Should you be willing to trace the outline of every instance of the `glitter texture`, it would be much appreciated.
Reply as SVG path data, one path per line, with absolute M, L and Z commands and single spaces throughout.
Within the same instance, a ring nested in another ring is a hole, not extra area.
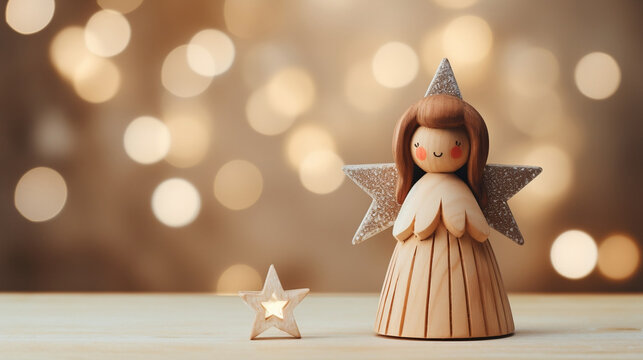
M 393 225 L 401 206 L 395 201 L 395 190 L 397 175 L 397 170 L 394 163 L 382 164 L 346 165 L 343 169 L 348 177 L 373 198 L 372 202 L 358 229 L 353 238 L 353 244 L 357 244 L 385 230 Z M 483 212 L 490 226 L 515 242 L 522 245 L 524 240 L 507 202 L 514 195 L 542 172 L 541 167 L 489 164 L 485 168 L 483 179 L 488 195 L 488 204 Z
M 385 230 L 393 225 L 401 206 L 395 201 L 395 190 L 397 178 L 397 170 L 394 164 L 391 163 L 387 164 L 373 164 L 347 165 L 343 167 L 344 173 L 364 191 L 371 196 L 373 200 L 369 208 L 352 240 L 353 244 L 357 244 Z
M 485 168 L 483 175 L 483 181 L 487 191 L 488 199 L 488 203 L 483 212 L 490 226 L 513 241 L 521 245 L 525 242 L 521 233 L 510 209 L 507 201 L 542 172 L 542 168 L 538 167 L 489 164 Z
M 445 94 L 454 96 L 462 99 L 460 91 L 450 64 L 447 58 L 443 58 L 425 94 L 425 97 L 438 94 Z

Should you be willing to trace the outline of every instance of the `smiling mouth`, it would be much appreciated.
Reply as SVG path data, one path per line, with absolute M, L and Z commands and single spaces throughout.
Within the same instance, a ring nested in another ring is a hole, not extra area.
M 438 154 L 435 153 L 437 152 L 433 152 L 433 154 L 434 156 L 439 158 L 440 157 L 444 154 L 442 152 Z

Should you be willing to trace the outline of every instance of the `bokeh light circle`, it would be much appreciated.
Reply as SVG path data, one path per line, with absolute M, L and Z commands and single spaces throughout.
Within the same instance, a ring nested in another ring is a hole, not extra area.
M 89 52 L 85 46 L 84 33 L 84 29 L 77 26 L 71 26 L 63 29 L 56 34 L 53 39 L 50 46 L 50 59 L 58 72 L 64 77 L 69 80 L 73 79 L 74 74 L 83 62 L 94 55 Z
M 263 188 L 263 178 L 261 172 L 255 165 L 248 161 L 242 160 L 233 160 L 223 165 L 217 173 L 214 182 L 214 194 L 217 200 L 224 206 L 232 210 L 240 210 L 248 208 L 255 204 L 261 195 Z
M 526 155 L 522 163 L 541 167 L 545 170 L 529 184 L 524 190 L 525 194 L 530 194 L 532 198 L 541 200 L 558 198 L 566 192 L 570 187 L 572 182 L 574 171 L 573 162 L 569 154 L 558 146 L 552 145 L 539 145 L 531 148 Z
M 515 91 L 518 95 L 527 96 L 540 95 L 553 90 L 559 78 L 559 67 L 558 60 L 552 52 L 546 49 L 522 44 L 515 44 L 508 48 L 503 66 L 504 68 L 505 80 L 510 90 Z
M 313 152 L 321 150 L 335 150 L 335 143 L 331 135 L 324 129 L 314 125 L 304 125 L 293 130 L 289 135 L 285 143 L 286 145 L 286 152 L 289 162 L 294 168 L 298 168 L 304 158 Z
M 291 126 L 295 119 L 293 116 L 288 116 L 278 111 L 272 106 L 267 89 L 264 87 L 256 90 L 250 95 L 246 103 L 245 110 L 248 123 L 257 132 L 264 135 L 276 135 L 284 132 Z
M 386 108 L 391 101 L 391 90 L 381 86 L 375 79 L 370 62 L 357 62 L 349 68 L 345 78 L 344 87 L 344 93 L 349 103 L 358 110 L 368 113 L 372 113 L 380 110 Z
M 133 120 L 127 127 L 124 134 L 124 147 L 127 154 L 132 160 L 142 164 L 151 164 L 159 161 L 165 157 L 170 148 L 171 141 L 170 132 L 165 124 L 156 118 L 149 116 L 142 116 Z
M 235 48 L 231 39 L 224 33 L 215 29 L 207 29 L 199 32 L 192 37 L 190 44 L 195 46 L 188 46 L 188 63 L 192 70 L 203 76 L 215 76 L 226 72 L 231 66 L 235 57 Z
M 53 17 L 55 8 L 55 0 L 8 0 L 6 7 L 5 18 L 7 23 L 12 29 L 21 34 L 33 34 L 45 28 L 50 22 Z
M 575 81 L 578 88 L 581 93 L 589 98 L 597 100 L 605 99 L 613 95 L 618 88 L 621 80 L 621 73 L 619 65 L 613 57 L 603 52 L 594 52 L 583 56 L 576 66 L 575 71 Z
M 299 168 L 299 173 L 300 181 L 307 190 L 317 194 L 327 194 L 336 190 L 342 183 L 345 177 L 342 168 L 344 164 L 343 160 L 332 150 L 319 150 L 308 154 L 301 162 Z
M 220 294 L 232 294 L 236 295 L 240 291 L 257 291 L 261 290 L 263 282 L 261 277 L 257 270 L 250 266 L 245 264 L 236 264 L 227 268 L 219 277 L 216 286 L 216 292 Z
M 315 99 L 315 85 L 311 75 L 305 69 L 297 67 L 287 67 L 274 74 L 267 85 L 267 93 L 270 104 L 275 110 L 284 115 L 290 117 L 294 117 L 300 115 L 310 108 Z
M 417 55 L 413 49 L 408 45 L 400 42 L 388 42 L 380 47 L 375 54 L 372 60 L 372 68 L 373 74 L 377 82 L 385 87 L 394 88 L 399 88 L 407 85 L 414 80 L 417 75 L 419 68 L 419 60 Z
M 101 103 L 109 100 L 114 97 L 120 88 L 121 80 L 120 71 L 114 63 L 107 59 L 96 57 L 89 57 L 81 63 L 74 73 L 73 78 L 73 85 L 76 92 L 81 98 L 91 103 Z
M 186 168 L 194 166 L 201 162 L 207 154 L 211 141 L 211 124 L 210 115 L 205 107 L 199 103 L 190 102 L 186 103 L 178 103 L 168 106 L 163 113 L 163 120 L 169 131 L 172 139 L 169 151 L 165 159 L 169 163 L 175 167 Z
M 610 236 L 602 241 L 598 249 L 598 268 L 601 274 L 610 279 L 620 281 L 630 278 L 636 271 L 640 263 L 640 250 L 637 244 L 631 237 L 620 234 Z
M 170 227 L 181 227 L 190 224 L 198 216 L 201 206 L 201 199 L 198 191 L 191 183 L 184 179 L 178 178 L 172 178 L 164 181 L 157 186 L 152 195 L 151 206 L 155 217 L 162 223 Z
M 215 66 L 215 61 L 211 54 L 207 49 L 200 45 L 190 43 L 188 47 L 187 55 L 188 59 L 188 64 L 193 71 L 198 74 L 207 77 L 212 77 L 214 72 Z
M 130 40 L 131 32 L 130 26 L 128 21 L 121 13 L 111 10 L 101 10 L 92 15 L 88 21 L 85 28 L 85 43 L 88 50 L 97 56 L 110 57 L 119 54 L 126 48 Z
M 208 88 L 212 80 L 211 76 L 203 76 L 193 71 L 188 62 L 188 55 L 190 47 L 198 45 L 181 45 L 171 51 L 166 57 L 163 63 L 161 73 L 161 78 L 163 86 L 171 93 L 179 97 L 192 97 L 200 94 Z M 204 49 L 201 49 L 200 54 L 206 54 Z M 192 50 L 193 54 L 196 52 Z
M 16 186 L 14 196 L 14 203 L 17 210 L 27 219 L 34 222 L 40 222 L 49 220 L 57 215 L 63 208 L 66 202 L 67 196 L 67 187 L 63 177 L 57 171 L 47 167 L 37 167 L 28 171 L 21 177 Z
M 506 104 L 506 108 L 509 114 L 509 118 L 514 126 L 523 133 L 532 137 L 543 137 L 552 133 L 559 128 L 563 115 L 562 103 L 558 94 L 554 91 L 549 91 L 540 95 L 534 96 L 518 96 L 514 98 Z
M 571 279 L 580 279 L 590 274 L 597 264 L 598 251 L 594 239 L 588 234 L 579 230 L 568 230 L 559 235 L 555 240 L 551 248 L 550 257 L 554 269 L 562 276 Z
M 486 21 L 480 17 L 469 15 L 456 18 L 447 24 L 442 36 L 442 46 L 446 55 L 451 61 L 459 63 L 475 63 L 484 59 L 490 52 L 493 42 L 493 37 L 491 29 Z
M 102 8 L 108 10 L 114 10 L 119 12 L 123 14 L 129 13 L 137 8 L 142 4 L 143 0 L 97 0 L 98 5 Z

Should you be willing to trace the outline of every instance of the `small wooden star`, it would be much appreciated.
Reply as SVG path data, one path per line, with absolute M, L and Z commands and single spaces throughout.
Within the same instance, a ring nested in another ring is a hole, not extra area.
M 271 265 L 265 280 L 262 291 L 243 291 L 238 293 L 241 297 L 256 313 L 250 337 L 251 340 L 273 326 L 287 333 L 296 338 L 301 338 L 293 313 L 294 308 L 298 305 L 309 292 L 308 288 L 291 290 L 285 290 L 284 291 L 273 264 Z

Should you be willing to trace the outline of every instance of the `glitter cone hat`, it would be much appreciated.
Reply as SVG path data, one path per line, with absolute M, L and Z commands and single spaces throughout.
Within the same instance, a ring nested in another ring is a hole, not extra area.
M 463 99 L 450 64 L 447 58 L 443 58 L 427 90 L 425 94 L 425 97 L 432 95 L 442 94 L 451 95 Z

